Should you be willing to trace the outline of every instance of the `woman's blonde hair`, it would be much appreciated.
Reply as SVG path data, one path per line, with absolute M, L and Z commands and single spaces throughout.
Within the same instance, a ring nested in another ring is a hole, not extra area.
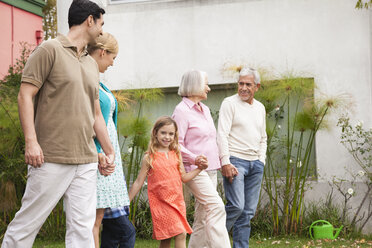
M 152 165 L 152 161 L 157 150 L 160 145 L 159 146 L 159 142 L 156 137 L 156 136 L 160 128 L 167 125 L 173 125 L 175 128 L 175 133 L 173 142 L 169 145 L 169 150 L 175 152 L 178 158 L 179 166 L 179 170 L 180 170 L 182 162 L 181 154 L 180 152 L 178 140 L 178 128 L 176 123 L 171 117 L 167 116 L 162 116 L 156 120 L 151 132 L 151 136 L 147 151 L 147 161 L 151 168 L 153 168 Z
M 114 53 L 117 54 L 119 49 L 118 43 L 114 36 L 109 33 L 106 32 L 96 38 L 94 43 L 88 45 L 87 49 L 89 54 L 91 54 L 98 49 L 102 49 L 110 53 Z

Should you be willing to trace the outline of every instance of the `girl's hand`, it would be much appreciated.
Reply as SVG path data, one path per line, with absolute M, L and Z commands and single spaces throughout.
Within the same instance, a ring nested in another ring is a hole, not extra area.
M 206 156 L 204 155 L 200 155 L 196 157 L 195 160 L 195 165 L 197 165 L 199 169 L 203 170 L 207 168 L 208 168 L 208 160 Z
M 208 162 L 204 163 L 200 163 L 198 166 L 197 164 L 198 168 L 198 169 L 203 170 L 207 169 L 208 167 Z

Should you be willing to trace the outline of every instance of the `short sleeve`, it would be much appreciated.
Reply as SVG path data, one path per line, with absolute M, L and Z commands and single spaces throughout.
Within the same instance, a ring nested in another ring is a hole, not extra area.
M 41 88 L 48 76 L 52 68 L 54 59 L 53 53 L 51 51 L 51 47 L 48 49 L 42 46 L 38 46 L 32 53 L 28 59 L 25 65 L 22 75 L 22 82 L 30 83 L 34 85 L 39 88 Z
M 99 83 L 98 83 L 95 89 L 95 100 L 99 99 Z

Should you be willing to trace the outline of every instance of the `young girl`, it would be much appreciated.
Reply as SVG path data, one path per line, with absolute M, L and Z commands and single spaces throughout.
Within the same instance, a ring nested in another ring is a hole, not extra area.
M 182 184 L 189 181 L 199 174 L 202 170 L 207 168 L 207 162 L 203 163 L 196 169 L 186 174 L 179 151 L 177 125 L 173 119 L 167 116 L 163 116 L 157 120 L 152 130 L 150 143 L 147 152 L 142 161 L 142 167 L 136 180 L 133 184 L 130 190 L 129 195 L 130 201 L 136 195 L 142 186 L 147 176 L 148 178 L 148 197 L 151 211 L 153 226 L 153 238 L 161 241 L 159 248 L 170 248 L 171 237 L 175 237 L 175 248 L 186 248 L 186 232 L 190 234 L 192 230 L 186 219 L 186 209 L 183 195 Z

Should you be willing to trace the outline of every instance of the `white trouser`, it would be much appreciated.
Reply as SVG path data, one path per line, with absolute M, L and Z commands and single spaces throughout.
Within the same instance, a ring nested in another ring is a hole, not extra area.
M 203 247 L 214 248 L 227 248 L 231 247 L 228 233 L 226 227 L 226 216 L 224 204 L 216 189 L 217 183 L 217 171 L 203 171 L 192 180 L 186 183 L 196 199 L 195 206 L 193 232 L 191 235 L 188 248 L 199 248 Z
M 94 247 L 94 244 L 92 231 L 95 220 L 96 204 L 96 183 L 97 163 L 93 163 L 77 165 L 72 165 L 49 163 L 44 163 L 40 168 L 28 167 L 28 176 L 25 193 L 22 199 L 22 206 L 8 226 L 7 230 L 3 239 L 2 248 L 31 248 L 38 232 L 42 225 L 45 221 L 62 196 L 64 196 L 64 203 L 66 214 L 66 248 L 89 248 Z

